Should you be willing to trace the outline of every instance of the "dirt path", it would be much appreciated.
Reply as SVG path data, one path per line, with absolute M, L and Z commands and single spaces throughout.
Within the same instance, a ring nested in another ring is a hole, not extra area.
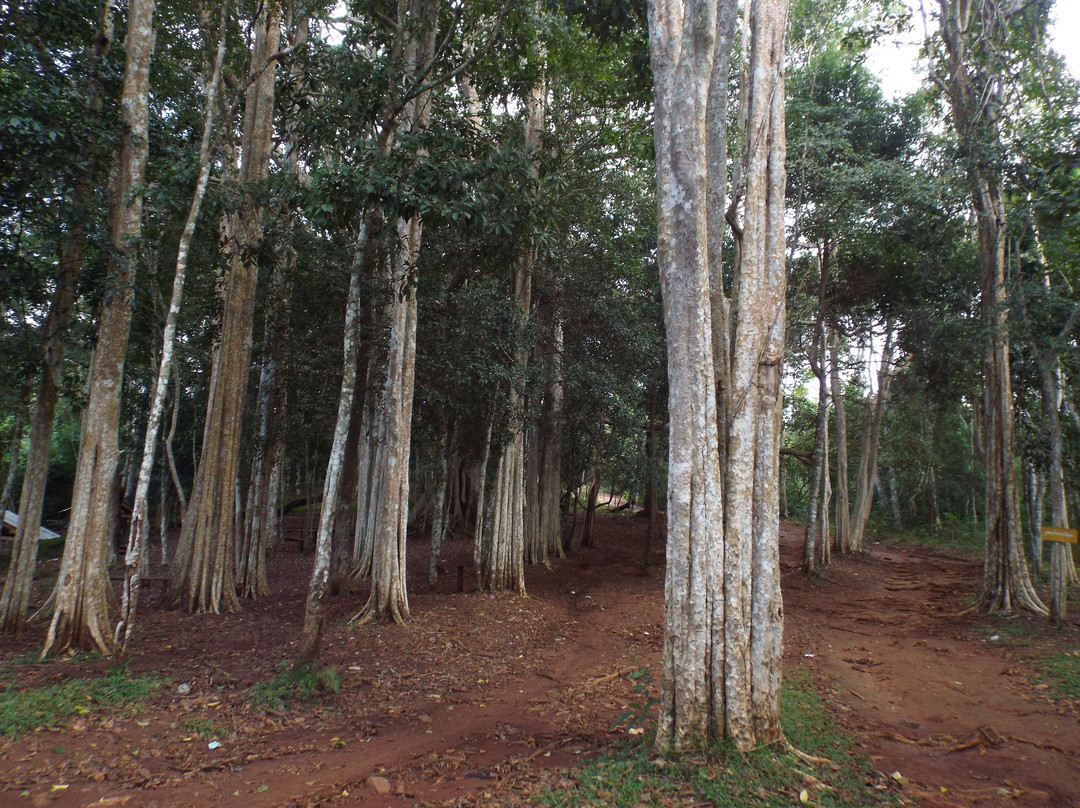
M 807 585 L 790 561 L 785 580 L 789 646 L 804 649 L 806 663 L 831 682 L 835 708 L 880 770 L 901 773 L 929 806 L 983 805 L 1052 806 L 1080 805 L 1080 726 L 1076 710 L 1059 707 L 1031 680 L 1032 668 L 1019 660 L 1040 641 L 1069 639 L 1074 650 L 1079 636 L 1075 625 L 1063 637 L 1048 633 L 1041 621 L 1018 617 L 1008 634 L 982 614 L 960 614 L 981 575 L 981 564 L 916 548 L 874 545 L 866 556 L 843 559 L 826 572 L 826 587 Z
M 529 599 L 473 592 L 456 595 L 456 567 L 468 565 L 469 546 L 450 545 L 445 577 L 433 593 L 421 579 L 411 580 L 413 620 L 407 627 L 343 625 L 363 600 L 363 593 L 336 600 L 324 658 L 342 674 L 343 692 L 320 707 L 263 716 L 247 708 L 249 687 L 272 678 L 279 661 L 289 659 L 299 628 L 309 556 L 290 553 L 273 561 L 274 596 L 230 616 L 188 617 L 146 609 L 135 673 L 154 673 L 168 681 L 151 707 L 133 717 L 76 720 L 66 730 L 35 733 L 17 742 L 0 742 L 0 805 L 71 806 L 365 806 L 512 805 L 540 786 L 549 770 L 568 766 L 616 740 L 615 719 L 635 696 L 627 674 L 655 664 L 661 640 L 662 574 L 641 577 L 636 566 L 644 524 L 632 518 L 602 520 L 598 545 L 528 576 Z M 963 597 L 973 591 L 980 569 L 971 562 L 916 550 L 874 546 L 868 556 L 840 560 L 826 572 L 826 583 L 809 583 L 798 571 L 799 531 L 786 527 L 783 536 L 787 666 L 806 665 L 822 677 L 835 712 L 884 772 L 900 771 L 911 794 L 934 806 L 1080 804 L 1080 728 L 1075 710 L 1060 710 L 1028 682 L 1015 642 L 990 641 L 985 618 L 956 615 Z M 100 669 L 101 662 L 18 666 L 17 685 L 39 684 Z M 423 547 L 417 547 L 412 569 L 424 569 Z M 211 750 L 211 730 L 226 736 Z M 15 652 L 40 641 L 30 635 Z

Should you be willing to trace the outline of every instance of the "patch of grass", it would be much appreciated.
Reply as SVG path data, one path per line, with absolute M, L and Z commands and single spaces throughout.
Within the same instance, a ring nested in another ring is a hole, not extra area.
M 193 717 L 185 720 L 181 723 L 181 727 L 188 732 L 209 741 L 214 739 L 223 740 L 227 739 L 231 729 L 227 726 L 215 724 L 211 719 L 204 717 Z
M 73 680 L 60 685 L 53 685 L 36 688 L 19 688 L 9 684 L 6 690 L 0 694 L 0 733 L 14 738 L 37 729 L 59 726 L 69 718 L 101 710 L 118 711 L 133 710 L 159 686 L 156 680 L 144 678 L 128 678 L 122 674 L 111 674 L 102 678 Z
M 307 701 L 338 693 L 341 687 L 340 679 L 331 668 L 317 668 L 309 665 L 298 668 L 294 667 L 272 681 L 258 683 L 249 690 L 250 703 L 253 708 L 268 711 L 278 711 L 293 703 Z
M 808 672 L 799 672 L 785 684 L 782 721 L 786 738 L 799 750 L 835 761 L 839 767 L 814 766 L 780 749 L 762 749 L 741 755 L 726 743 L 700 753 L 665 759 L 654 757 L 649 733 L 617 755 L 570 771 L 560 788 L 548 790 L 539 796 L 536 804 L 550 808 L 593 808 L 690 805 L 709 805 L 717 808 L 776 807 L 804 804 L 834 808 L 899 805 L 899 798 L 891 791 L 886 777 L 875 771 L 867 760 L 854 756 L 852 739 L 841 732 L 825 711 Z
M 1041 683 L 1048 684 L 1050 694 L 1057 700 L 1080 700 L 1080 650 L 1058 652 L 1057 653 L 1033 659 L 1032 664 L 1036 671 L 1036 679 Z

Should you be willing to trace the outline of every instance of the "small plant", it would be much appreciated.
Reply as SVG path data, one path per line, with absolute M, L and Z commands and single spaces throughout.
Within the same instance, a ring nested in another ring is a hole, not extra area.
M 647 668 L 644 667 L 626 677 L 634 683 L 633 692 L 638 698 L 634 701 L 627 704 L 623 712 L 617 718 L 611 729 L 617 729 L 625 725 L 628 735 L 643 735 L 645 726 L 652 718 L 652 712 L 659 700 L 651 696 L 652 680 Z
M 211 719 L 204 717 L 193 717 L 182 722 L 181 726 L 184 730 L 205 740 L 225 740 L 228 736 L 230 731 L 228 727 L 215 724 Z
M 159 686 L 156 680 L 141 678 L 128 678 L 121 673 L 114 673 L 99 679 L 76 679 L 63 684 L 34 688 L 21 688 L 11 685 L 0 695 L 0 734 L 15 737 L 37 729 L 57 726 L 73 716 L 83 715 L 103 709 L 114 711 L 134 710 L 137 705 L 146 699 Z
M 248 691 L 252 708 L 268 711 L 280 711 L 291 703 L 307 701 L 317 698 L 338 693 L 341 686 L 340 679 L 332 669 L 308 665 L 293 668 L 270 682 L 263 682 L 255 685 Z

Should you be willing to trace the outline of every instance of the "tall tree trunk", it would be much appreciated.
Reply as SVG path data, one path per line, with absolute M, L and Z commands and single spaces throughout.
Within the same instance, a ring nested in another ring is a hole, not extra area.
M 325 604 L 329 583 L 332 543 L 339 493 L 352 418 L 357 376 L 357 355 L 359 335 L 360 289 L 362 261 L 366 246 L 367 232 L 362 228 L 351 272 L 345 319 L 343 343 L 343 371 L 337 416 L 325 479 L 312 575 L 310 580 L 302 633 L 295 663 L 296 668 L 308 667 L 316 661 L 321 647 L 325 617 Z
M 7 633 L 19 633 L 27 621 L 37 554 L 55 409 L 58 398 L 68 330 L 73 313 L 77 281 L 84 263 L 86 237 L 96 180 L 98 141 L 94 138 L 83 146 L 81 156 L 85 165 L 84 173 L 76 180 L 73 191 L 69 226 L 61 254 L 57 282 L 42 331 L 43 348 L 40 379 L 30 426 L 29 443 L 19 503 L 20 521 L 13 540 L 13 552 L 0 602 L 0 630 Z M 114 39 L 115 0 L 106 0 L 103 5 L 99 27 L 92 49 L 91 74 L 86 105 L 87 116 L 92 124 L 99 120 L 104 93 L 101 71 Z
M 986 336 L 983 360 L 983 404 L 986 422 L 983 434 L 983 454 L 986 471 L 986 556 L 980 604 L 991 612 L 1008 612 L 1018 607 L 1042 615 L 1048 614 L 1031 583 L 1023 551 L 1016 480 L 1008 324 L 1005 282 L 1005 206 L 1002 190 L 999 119 L 1004 103 L 1001 58 L 1005 52 L 1011 16 L 1021 8 L 1020 4 L 999 5 L 988 0 L 939 0 L 941 11 L 940 29 L 945 48 L 946 84 L 955 126 L 976 212 L 982 317 Z
M 440 439 L 437 450 L 436 459 L 435 493 L 430 541 L 428 580 L 433 586 L 437 580 L 439 561 L 444 534 L 447 523 L 447 489 L 449 484 L 448 473 L 451 457 L 455 452 L 454 428 L 447 428 L 444 417 L 440 417 Z
M 277 528 L 279 519 L 271 492 L 272 461 L 270 453 L 278 441 L 282 414 L 283 383 L 280 376 L 282 347 L 288 336 L 290 278 L 295 255 L 293 240 L 293 212 L 287 207 L 280 212 L 283 242 L 271 276 L 262 342 L 263 355 L 256 398 L 256 428 L 252 454 L 250 506 L 247 510 L 238 564 L 237 589 L 242 597 L 255 598 L 271 594 L 265 563 L 271 537 Z M 299 172 L 299 156 L 296 132 L 300 103 L 296 95 L 303 81 L 302 60 L 296 60 L 290 67 L 288 81 L 289 93 L 283 144 L 285 180 L 296 182 Z M 290 48 L 303 48 L 309 39 L 309 21 L 306 11 L 293 2 L 286 24 L 291 33 Z
M 657 748 L 685 748 L 714 737 L 730 737 L 740 750 L 779 740 L 779 696 L 782 607 L 779 594 L 777 492 L 780 416 L 780 363 L 783 352 L 785 272 L 783 216 L 784 207 L 783 38 L 787 3 L 759 0 L 751 6 L 749 83 L 746 94 L 746 217 L 735 235 L 741 243 L 733 305 L 727 301 L 719 271 L 724 192 L 728 68 L 736 13 L 734 2 L 684 4 L 675 0 L 651 0 L 649 7 L 650 47 L 656 100 L 654 120 L 658 175 L 658 241 L 668 354 L 670 431 L 665 632 Z
M 830 384 L 836 423 L 836 458 L 837 470 L 836 493 L 836 543 L 842 553 L 850 552 L 850 507 L 849 494 L 847 424 L 844 392 L 839 373 L 839 340 L 837 328 L 829 328 L 830 367 Z
M 547 377 L 545 386 L 542 419 L 543 424 L 540 467 L 539 522 L 539 538 L 545 559 L 552 556 L 563 557 L 560 500 L 562 489 L 561 472 L 562 468 L 564 403 L 562 371 L 563 331 L 561 313 L 557 310 L 553 313 L 552 335 L 545 348 Z
M 111 538 L 110 515 L 118 453 L 118 438 L 123 370 L 130 329 L 134 283 L 144 201 L 141 193 L 148 154 L 150 67 L 155 41 L 153 0 L 130 0 L 128 8 L 125 72 L 121 99 L 124 127 L 110 182 L 110 251 L 107 274 L 113 291 L 103 302 L 96 343 L 91 360 L 89 399 L 83 420 L 69 526 L 55 594 L 55 608 L 42 653 L 49 656 L 74 648 L 92 648 L 106 654 L 113 647 L 107 614 L 109 590 L 105 556 Z
M 255 188 L 267 179 L 272 144 L 275 70 L 281 23 L 280 1 L 269 0 L 259 7 L 251 63 L 253 79 L 246 92 L 239 183 L 241 199 L 236 211 L 226 214 L 227 275 L 224 281 L 224 306 L 221 337 L 215 352 L 203 436 L 202 450 L 164 600 L 170 607 L 196 613 L 231 611 L 239 609 L 234 583 L 236 479 L 249 370 L 258 263 L 258 246 L 262 239 L 264 207 Z
M 508 438 L 501 447 L 492 495 L 493 513 L 478 541 L 484 542 L 487 546 L 481 554 L 485 564 L 477 569 L 478 584 L 483 588 L 525 593 L 524 577 L 525 463 L 525 424 L 515 421 L 510 425 Z M 535 183 L 539 178 L 539 163 L 545 122 L 544 107 L 546 95 L 546 84 L 542 76 L 531 89 L 525 100 L 526 113 L 524 128 L 525 151 L 530 163 L 530 174 Z M 536 243 L 528 243 L 521 248 L 514 274 L 514 301 L 520 320 L 524 323 L 532 312 L 532 274 L 537 255 Z M 510 412 L 516 414 L 522 409 L 525 402 L 519 391 L 511 387 L 508 395 Z M 528 362 L 529 349 L 520 343 L 515 351 L 514 362 L 520 368 Z M 535 501 L 527 504 L 531 508 L 538 507 Z
M 199 157 L 197 181 L 178 248 L 170 302 L 163 331 L 162 348 L 158 374 L 147 420 L 142 457 L 135 493 L 126 554 L 120 618 L 114 631 L 117 666 L 125 662 L 135 623 L 143 561 L 149 536 L 149 490 L 156 454 L 157 443 L 173 361 L 176 331 L 185 282 L 190 248 L 210 177 L 211 165 L 211 144 L 218 103 L 217 99 L 225 53 L 229 3 L 222 2 L 217 34 L 217 46 L 204 89 L 206 105 Z
M 24 381 L 20 391 L 19 402 L 15 416 L 9 453 L 9 462 L 3 492 L 0 496 L 0 517 L 11 507 L 17 475 L 20 462 L 26 413 L 27 413 L 30 394 L 32 390 L 32 381 L 28 376 Z
M 856 500 L 852 516 L 850 546 L 852 552 L 861 552 L 864 548 L 865 528 L 871 512 L 877 469 L 877 458 L 881 431 L 891 382 L 897 371 L 893 361 L 894 349 L 894 321 L 890 318 L 886 323 L 885 340 L 882 350 L 877 378 L 877 389 L 872 399 L 867 402 L 863 422 L 861 450 L 856 482 Z

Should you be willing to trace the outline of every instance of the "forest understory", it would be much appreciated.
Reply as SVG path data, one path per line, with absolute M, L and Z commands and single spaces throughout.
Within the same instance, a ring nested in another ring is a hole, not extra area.
M 380 806 L 521 806 L 543 789 L 571 787 L 563 772 L 601 754 L 616 754 L 635 740 L 615 725 L 620 714 L 640 699 L 629 676 L 647 668 L 655 691 L 662 636 L 663 556 L 657 547 L 649 576 L 639 573 L 645 519 L 602 518 L 596 544 L 552 565 L 528 569 L 528 598 L 473 590 L 470 544 L 453 541 L 444 548 L 444 573 L 433 590 L 419 572 L 426 568 L 423 542 L 410 542 L 410 624 L 347 626 L 367 594 L 363 590 L 332 599 L 323 659 L 342 679 L 338 696 L 267 712 L 251 708 L 251 687 L 272 680 L 295 653 L 312 556 L 291 550 L 270 560 L 272 596 L 247 604 L 237 614 L 196 616 L 161 611 L 148 595 L 129 671 L 160 683 L 152 698 L 134 713 L 87 713 L 58 728 L 0 740 L 0 804 L 7 806 Z M 809 673 L 833 716 L 907 803 L 931 806 L 1068 806 L 1080 795 L 1080 703 L 1059 696 L 1038 660 L 1080 652 L 1080 624 L 1053 631 L 1036 618 L 993 618 L 964 608 L 977 592 L 982 568 L 978 559 L 907 544 L 875 543 L 865 555 L 839 557 L 811 581 L 801 571 L 801 527 L 781 526 L 786 675 Z M 0 659 L 0 687 L 30 689 L 105 672 L 106 661 L 86 658 L 37 663 L 44 627 L 36 624 L 16 642 L 6 641 Z M 48 593 L 58 561 L 41 565 L 34 603 Z M 458 593 L 458 565 L 465 568 L 464 592 Z

